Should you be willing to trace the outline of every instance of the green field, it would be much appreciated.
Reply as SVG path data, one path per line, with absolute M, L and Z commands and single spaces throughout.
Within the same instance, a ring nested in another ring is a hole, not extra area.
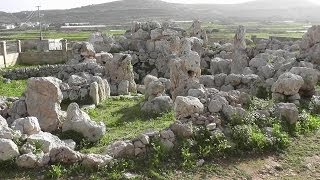
M 92 33 L 91 31 L 72 31 L 68 32 L 49 30 L 51 31 L 43 31 L 43 38 L 46 39 L 57 39 L 61 38 L 66 39 L 70 41 L 83 41 L 88 39 Z M 0 39 L 5 40 L 20 40 L 35 39 L 39 38 L 39 31 L 33 30 L 29 30 L 25 31 L 12 31 L 0 32 Z M 104 33 L 112 35 L 115 35 L 124 34 L 125 31 L 123 30 L 116 31 L 112 30 L 105 30 Z
M 301 38 L 304 33 L 301 31 L 306 31 L 309 24 L 290 22 L 286 23 L 282 22 L 268 22 L 264 23 L 258 22 L 248 22 L 240 24 L 246 26 L 247 32 L 247 38 L 249 38 L 253 35 L 255 35 L 259 38 L 267 38 L 270 36 L 288 37 L 297 38 Z M 213 29 L 218 30 L 218 32 L 208 33 L 209 39 L 217 40 L 226 39 L 232 39 L 235 31 L 239 24 L 239 23 L 226 24 L 220 23 L 208 22 L 204 22 L 202 26 L 205 30 L 212 31 Z M 83 41 L 88 39 L 90 35 L 93 31 L 69 31 L 71 32 L 63 31 L 49 30 L 43 32 L 43 37 L 46 39 L 62 38 L 73 41 Z M 0 32 L 0 39 L 5 40 L 12 40 L 37 39 L 39 36 L 39 32 L 36 30 L 29 30 L 25 31 L 4 31 Z M 125 28 L 121 29 L 119 30 L 105 30 L 102 32 L 112 35 L 120 35 L 125 33 Z M 178 23 L 177 25 L 187 29 L 191 26 L 191 23 Z

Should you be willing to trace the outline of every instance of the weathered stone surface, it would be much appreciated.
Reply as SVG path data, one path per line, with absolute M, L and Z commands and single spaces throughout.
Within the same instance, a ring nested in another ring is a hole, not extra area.
M 193 131 L 191 123 L 185 124 L 183 124 L 179 122 L 176 122 L 170 126 L 170 128 L 174 133 L 176 136 L 184 138 L 188 138 L 192 137 L 193 133 Z
M 8 125 L 3 124 L 3 126 L 0 125 L 0 138 L 14 140 L 12 139 L 17 139 L 21 137 L 21 133 L 18 131 L 16 131 L 8 127 Z
M 8 125 L 6 119 L 4 118 L 0 115 L 0 128 L 4 127 L 8 127 Z
M 118 95 L 128 95 L 129 93 L 130 82 L 128 80 L 124 80 L 120 82 L 118 86 Z
M 281 75 L 278 79 L 273 85 L 271 90 L 275 93 L 278 93 L 286 95 L 293 95 L 297 94 L 302 86 L 303 86 L 304 82 L 302 77 L 298 75 L 293 74 L 289 72 Z
M 16 165 L 17 163 L 18 167 L 25 168 L 31 168 L 42 167 L 48 165 L 50 158 L 48 154 L 44 154 L 42 153 L 38 154 L 29 153 L 19 156 L 16 160 Z
M 145 84 L 146 89 L 145 96 L 146 99 L 151 100 L 156 97 L 163 95 L 165 91 L 165 87 L 163 83 L 160 80 L 156 79 L 158 80 L 154 80 L 148 83 L 147 85 Z
M 166 112 L 170 111 L 173 107 L 173 102 L 169 96 L 159 96 L 157 97 L 156 97 L 151 100 L 145 102 L 142 107 L 142 111 L 159 114 L 160 113 Z
M 120 54 L 114 54 L 114 57 L 110 60 L 105 62 L 105 68 L 106 72 L 105 73 L 106 77 L 110 79 L 110 86 L 117 86 L 116 91 L 118 90 L 118 85 L 119 85 L 121 81 L 128 81 L 129 83 L 128 91 L 132 93 L 136 93 L 136 84 L 134 80 L 134 78 L 133 67 L 131 63 L 132 59 L 131 55 L 119 53 Z M 118 92 L 112 92 L 112 90 L 111 89 L 111 94 L 116 95 L 118 94 Z
M 97 82 L 94 82 L 90 84 L 90 89 L 89 94 L 94 104 L 96 105 L 100 104 L 99 88 L 99 86 Z
M 224 85 L 225 84 L 225 80 L 227 76 L 227 74 L 221 73 L 222 74 L 215 75 L 215 85 L 218 87 L 220 87 Z
M 68 106 L 67 113 L 67 117 L 65 121 L 62 126 L 62 131 L 64 132 L 70 130 L 72 130 L 80 133 L 90 141 L 97 141 L 102 138 L 103 135 L 105 134 L 106 130 L 104 123 L 101 122 L 99 123 L 92 121 L 91 120 L 88 114 L 87 114 L 79 108 L 78 104 L 74 103 L 73 103 Z
M 215 86 L 215 82 L 214 80 L 215 76 L 213 75 L 202 75 L 199 79 L 200 83 L 202 84 L 207 88 L 214 88 Z
M 313 96 L 311 99 L 309 106 L 309 109 L 314 113 L 318 113 L 316 114 L 320 113 L 320 96 Z
M 218 57 L 213 59 L 212 59 L 210 63 L 210 71 L 212 75 L 218 74 L 222 73 L 229 74 L 231 70 L 230 67 L 231 62 L 232 62 L 231 60 L 219 58 Z
M 41 149 L 44 153 L 48 153 L 52 148 L 63 146 L 66 146 L 64 142 L 60 140 L 57 136 L 50 134 L 52 133 L 43 132 L 39 132 L 41 133 L 31 135 L 27 137 L 27 142 L 31 144 L 39 144 L 41 145 Z
M 207 125 L 206 128 L 208 131 L 212 131 L 216 129 L 217 128 L 217 124 L 215 123 L 211 123 Z
M 191 36 L 197 37 L 198 38 L 202 40 L 203 40 L 204 45 L 206 45 L 208 40 L 208 38 L 205 30 L 201 28 L 201 21 L 197 20 L 194 20 L 192 25 L 191 28 Z
M 93 76 L 92 79 L 94 82 L 97 82 L 98 86 L 99 101 L 101 102 L 105 100 L 106 98 L 110 96 L 110 88 L 108 83 L 107 80 L 105 80 L 98 76 Z
M 93 168 L 91 167 L 98 168 L 103 167 L 108 165 L 112 162 L 113 158 L 112 157 L 108 155 L 92 154 L 87 154 L 83 156 L 82 165 L 86 166 L 84 167 Z
M 124 141 L 117 141 L 107 147 L 106 152 L 106 153 L 111 155 L 112 157 L 116 158 L 128 156 L 133 156 L 135 152 L 134 151 L 134 144 L 133 146 L 132 142 Z
M 109 52 L 112 48 L 114 45 L 114 41 L 112 37 L 107 35 L 100 32 L 96 32 L 90 35 L 88 42 L 89 41 L 93 46 L 95 51 L 98 52 Z
M 239 107 L 234 107 L 230 105 L 226 105 L 225 107 L 224 105 L 222 111 L 225 117 L 229 120 L 233 119 L 234 118 L 245 117 L 243 116 L 247 113 L 246 112 L 243 108 Z
M 188 117 L 194 114 L 195 113 L 202 113 L 204 110 L 204 106 L 200 101 L 199 99 L 194 97 L 188 96 L 189 97 L 178 96 L 175 101 L 174 107 L 175 115 L 177 118 L 178 119 Z
M 50 159 L 51 162 L 56 163 L 60 163 L 71 164 L 76 163 L 82 161 L 83 157 L 84 156 L 80 153 L 71 149 L 71 148 L 65 146 L 61 146 L 59 147 L 55 147 L 51 149 L 49 153 Z
M 13 122 L 11 121 L 22 117 L 26 117 L 28 115 L 27 108 L 25 100 L 20 99 L 18 100 L 13 103 L 11 108 L 10 108 L 8 113 L 11 118 L 10 119 L 8 122 L 10 124 Z
M 20 154 L 17 146 L 12 140 L 6 139 L 0 139 L 0 161 L 5 161 L 15 157 L 19 156 L 19 153 Z
M 80 76 L 76 75 L 71 75 L 69 79 L 68 80 L 68 84 L 72 86 L 77 86 L 82 85 L 87 83 L 87 80 L 84 78 Z
M 39 78 L 31 78 L 27 81 L 26 100 L 27 109 L 29 116 L 33 116 L 38 118 L 40 126 L 42 130 L 51 132 L 57 129 L 62 120 L 62 117 L 60 104 L 63 98 L 62 91 L 61 93 L 60 86 L 61 80 L 51 77 L 41 77 Z
M 231 63 L 231 73 L 238 74 L 242 74 L 244 69 L 244 68 L 248 66 L 248 58 L 245 49 L 246 49 L 246 45 L 245 38 L 246 30 L 244 26 L 239 26 L 236 32 L 234 39 L 234 46 L 233 59 Z
M 188 93 L 189 89 L 196 89 L 200 88 L 199 78 L 200 78 L 201 73 L 200 62 L 200 58 L 197 52 L 189 51 L 180 58 L 176 58 L 171 60 L 170 71 L 171 88 L 171 92 L 173 100 L 178 96 L 186 96 Z
M 287 121 L 288 123 L 293 124 L 297 122 L 299 118 L 299 113 L 298 109 L 296 105 L 292 103 L 278 103 L 280 104 L 276 104 L 275 108 L 275 112 L 276 116 L 283 120 Z
M 233 86 L 236 86 L 240 84 L 243 76 L 238 74 L 231 74 L 227 76 L 225 80 L 225 84 L 229 84 Z
M 82 56 L 90 58 L 88 57 L 95 57 L 95 52 L 94 48 L 92 44 L 88 42 L 83 42 L 81 45 L 80 51 L 79 51 Z
M 302 57 L 306 59 L 306 60 L 316 64 L 320 64 L 320 57 L 319 59 L 320 53 L 320 27 L 318 24 L 317 26 L 313 26 L 310 28 L 309 28 L 307 33 L 305 33 L 300 44 L 300 50 Z
M 302 85 L 301 90 L 306 91 L 312 91 L 314 90 L 316 85 L 318 81 L 319 73 L 317 70 L 305 67 L 294 67 L 289 71 L 292 73 L 301 76 L 303 78 L 304 82 L 303 87 Z
M 14 121 L 11 126 L 12 129 L 20 131 L 23 135 L 24 134 L 30 135 L 39 133 L 41 130 L 40 126 L 36 117 L 28 117 L 26 118 L 21 118 Z
M 214 96 L 210 102 L 208 106 L 208 110 L 212 113 L 217 113 L 221 111 L 222 111 L 223 107 L 223 106 L 228 105 L 228 102 L 225 97 L 222 97 L 218 95 L 216 96 Z

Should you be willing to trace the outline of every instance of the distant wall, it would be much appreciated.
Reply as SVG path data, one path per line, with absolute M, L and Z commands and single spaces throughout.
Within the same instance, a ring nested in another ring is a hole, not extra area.
M 0 55 L 0 68 L 8 67 L 9 66 L 13 66 L 17 64 L 18 63 L 19 53 L 9 53 L 11 54 L 7 54 L 6 57 L 6 66 L 4 60 L 4 56 L 2 55 Z
M 6 58 L 6 62 L 7 66 L 13 66 L 17 64 L 18 62 L 19 57 L 19 53 L 9 53 L 11 54 L 7 54 Z
M 22 52 L 35 51 L 45 51 L 58 50 L 62 50 L 62 44 L 60 41 L 63 39 L 48 39 L 44 40 L 32 39 L 30 40 L 21 40 L 21 48 Z
M 269 36 L 270 41 L 271 40 L 275 39 L 281 41 L 298 41 L 302 39 L 303 38 L 299 38 L 285 37 L 281 37 L 273 36 Z
M 19 58 L 19 63 L 23 64 L 32 65 L 54 64 L 62 63 L 66 62 L 69 57 L 71 57 L 71 52 L 65 53 L 62 52 L 64 51 L 57 51 L 39 52 L 35 52 L 29 51 L 31 52 L 21 52 Z

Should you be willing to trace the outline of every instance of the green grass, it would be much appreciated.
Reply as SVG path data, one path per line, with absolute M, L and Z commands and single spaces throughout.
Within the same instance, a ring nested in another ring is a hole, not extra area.
M 283 37 L 296 38 L 300 38 L 302 37 L 304 33 L 300 32 L 294 32 L 295 31 L 300 31 L 307 30 L 307 28 L 303 26 L 307 25 L 308 24 L 298 23 L 275 23 L 277 22 L 269 23 L 263 23 L 265 24 L 254 22 L 244 22 L 242 23 L 225 24 L 209 23 L 205 23 L 204 22 L 203 27 L 208 30 L 217 29 L 220 31 L 218 32 L 210 33 L 209 32 L 208 37 L 211 41 L 215 41 L 223 39 L 229 40 L 233 39 L 235 31 L 239 25 L 244 25 L 246 28 L 246 33 L 247 31 L 246 38 L 250 39 L 252 35 L 256 35 L 258 39 L 259 38 L 264 38 L 268 39 L 270 35 L 271 36 Z
M 133 138 L 147 130 L 160 130 L 165 128 L 169 126 L 175 119 L 173 113 L 171 112 L 160 115 L 149 114 L 142 111 L 140 105 L 144 98 L 133 99 L 121 98 L 110 98 L 104 102 L 95 109 L 88 112 L 91 118 L 97 121 L 101 121 L 105 123 L 107 130 L 106 134 L 100 141 L 100 142 L 91 147 L 86 147 L 81 151 L 86 152 L 99 152 L 103 151 L 104 147 L 114 141 L 119 140 L 128 140 Z
M 0 96 L 17 97 L 21 96 L 24 91 L 25 91 L 26 87 L 26 80 L 13 80 L 9 83 L 4 83 L 1 77 L 0 80 Z
M 70 41 L 84 41 L 88 39 L 93 32 L 94 31 L 80 31 L 68 32 L 49 30 L 51 31 L 43 31 L 43 38 L 46 39 L 59 39 L 61 38 L 66 39 Z M 0 38 L 6 40 L 21 40 L 34 39 L 38 39 L 39 37 L 39 32 L 35 30 L 28 30 L 26 31 L 22 31 L 0 32 Z M 121 30 L 117 31 L 113 30 L 105 30 L 104 33 L 111 35 L 121 35 L 125 33 L 125 30 Z

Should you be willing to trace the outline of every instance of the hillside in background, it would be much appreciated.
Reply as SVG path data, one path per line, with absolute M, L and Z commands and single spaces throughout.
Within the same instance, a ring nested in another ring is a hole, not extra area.
M 153 19 L 160 20 L 174 19 L 175 20 L 188 20 L 199 19 L 207 21 L 219 20 L 224 21 L 283 21 L 287 20 L 302 21 L 320 22 L 320 17 L 319 15 L 320 7 L 310 2 L 298 0 L 280 0 L 276 1 L 264 0 L 258 0 L 240 4 L 225 5 L 209 4 L 188 4 L 188 5 L 169 3 L 158 0 L 122 0 L 108 3 L 87 6 L 64 10 L 45 10 L 41 12 L 44 14 L 43 21 L 49 23 L 80 22 L 89 22 L 93 24 L 127 24 L 133 21 L 144 21 Z M 11 13 L 0 12 L 0 22 L 5 23 L 24 22 L 25 18 L 31 12 L 22 12 L 10 14 Z M 37 21 L 37 19 L 33 17 L 32 21 Z

